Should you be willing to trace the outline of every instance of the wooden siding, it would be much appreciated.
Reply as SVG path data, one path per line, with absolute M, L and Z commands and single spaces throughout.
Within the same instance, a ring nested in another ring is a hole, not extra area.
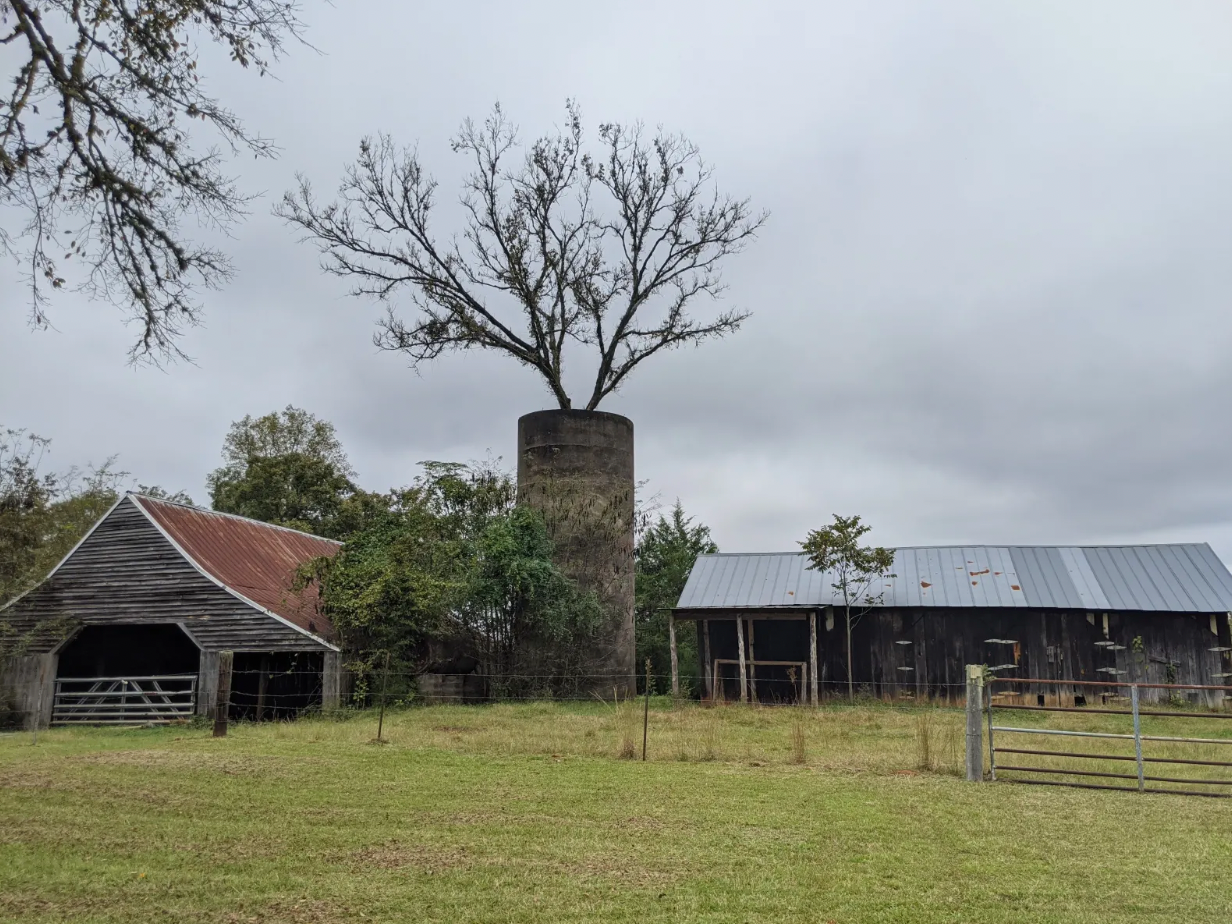
M 36 633 L 38 628 L 64 619 L 89 625 L 159 623 L 180 623 L 204 651 L 326 651 L 328 647 L 241 600 L 206 577 L 187 561 L 134 504 L 131 498 L 126 498 L 102 521 L 53 576 L 0 613 L 19 633 L 35 632 L 30 652 L 50 651 L 57 639 Z
M 962 699 L 965 664 L 1017 665 L 996 674 L 1010 680 L 1013 676 L 1066 680 L 1224 685 L 1222 673 L 1232 671 L 1232 653 L 1213 650 L 1232 647 L 1228 614 L 1113 612 L 1105 613 L 1002 609 L 918 609 L 914 610 L 879 610 L 861 617 L 853 632 L 854 681 L 859 690 L 877 696 Z M 818 655 L 823 694 L 838 695 L 846 692 L 845 620 L 841 608 L 818 613 Z M 805 661 L 808 657 L 808 622 L 797 619 L 759 618 L 756 622 L 756 658 Z M 711 658 L 737 658 L 734 621 L 737 611 L 710 612 Z M 787 692 L 786 680 L 767 668 L 764 689 Z M 1143 691 L 1148 700 L 1168 695 L 1159 691 Z

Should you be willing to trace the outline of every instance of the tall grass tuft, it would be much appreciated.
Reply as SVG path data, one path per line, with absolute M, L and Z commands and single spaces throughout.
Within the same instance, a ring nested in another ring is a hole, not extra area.
M 915 735 L 916 747 L 917 769 L 924 772 L 931 772 L 937 769 L 937 756 L 934 744 L 934 711 L 930 709 L 923 709 L 917 713 Z
M 620 759 L 631 760 L 638 756 L 638 725 L 635 704 L 631 698 L 622 702 L 617 698 L 616 713 L 616 719 L 620 742 L 617 755 Z
M 790 735 L 791 733 L 791 762 L 800 766 L 806 763 L 806 756 L 805 715 L 802 707 L 792 709 Z

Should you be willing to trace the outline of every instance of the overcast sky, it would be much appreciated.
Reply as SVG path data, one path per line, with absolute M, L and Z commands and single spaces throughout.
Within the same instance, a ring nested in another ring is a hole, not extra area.
M 295 404 L 333 421 L 366 488 L 408 483 L 421 459 L 515 458 L 516 417 L 553 403 L 533 374 L 501 356 L 468 353 L 412 373 L 403 358 L 371 346 L 378 306 L 345 296 L 346 284 L 320 273 L 315 251 L 268 213 L 299 170 L 329 194 L 363 135 L 383 130 L 418 149 L 451 198 L 465 165 L 447 144 L 464 116 L 482 117 L 498 99 L 529 138 L 561 123 L 567 96 L 579 100 L 589 124 L 638 119 L 689 135 L 714 166 L 721 187 L 773 213 L 759 240 L 727 265 L 728 304 L 754 312 L 744 330 L 725 341 L 654 358 L 602 407 L 635 421 L 638 475 L 667 502 L 678 496 L 726 551 L 785 550 L 835 512 L 864 514 L 881 544 L 1209 541 L 1232 563 L 1232 5 L 1222 2 L 810 3 L 336 3 L 305 2 L 308 38 L 321 52 L 295 47 L 270 80 L 210 63 L 212 89 L 284 150 L 276 163 L 233 162 L 244 189 L 267 194 L 229 245 L 239 273 L 230 287 L 206 296 L 206 322 L 182 342 L 196 365 L 131 369 L 124 359 L 133 336 L 113 308 L 63 297 L 53 307 L 57 331 L 31 332 L 12 267 L 0 267 L 0 422 L 52 437 L 55 468 L 115 455 L 140 481 L 186 490 L 201 503 L 230 420 Z

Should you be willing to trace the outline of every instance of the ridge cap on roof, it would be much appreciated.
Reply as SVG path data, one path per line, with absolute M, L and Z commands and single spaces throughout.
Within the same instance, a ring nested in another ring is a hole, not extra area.
M 1055 549 L 1069 548 L 1086 550 L 1091 549 L 1181 548 L 1202 546 L 1209 547 L 1209 541 L 1193 541 L 1191 542 L 1081 544 L 1000 544 L 988 543 L 893 546 L 886 547 L 894 551 L 921 551 L 951 549 Z M 698 558 L 727 557 L 765 557 L 806 556 L 805 552 L 801 550 L 778 552 L 719 552 L 699 554 Z
M 178 507 L 209 515 L 233 519 L 263 527 L 288 532 L 341 547 L 345 544 L 340 541 L 284 526 L 234 514 L 162 498 L 158 498 L 135 491 L 125 491 L 126 496 L 159 504 Z

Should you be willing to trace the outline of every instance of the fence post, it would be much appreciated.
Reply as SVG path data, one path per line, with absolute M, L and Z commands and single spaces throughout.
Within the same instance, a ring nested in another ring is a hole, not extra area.
M 1135 683 L 1131 688 L 1131 703 L 1133 718 L 1133 726 L 1138 784 L 1138 789 L 1141 793 L 1145 789 L 1144 770 L 1140 724 L 1139 701 L 1139 688 Z
M 390 653 L 387 649 L 385 653 L 379 710 L 377 742 L 382 742 L 383 726 L 383 719 L 385 710 L 390 660 Z
M 738 616 L 736 620 L 738 652 L 739 656 L 738 660 L 740 673 L 740 700 L 743 704 L 748 701 L 748 680 L 746 672 L 745 646 L 743 624 L 743 618 Z
M 819 705 L 819 688 L 817 642 L 817 610 L 812 610 L 809 615 L 810 643 L 809 676 L 811 705 L 815 706 Z
M 668 613 L 670 662 L 671 670 L 671 690 L 673 698 L 679 698 L 680 693 L 679 686 L 679 677 L 678 656 L 675 619 L 670 609 Z
M 967 665 L 966 692 L 966 780 L 970 782 L 983 782 L 982 707 L 984 681 L 983 676 L 983 667 L 979 665 Z
M 219 664 L 217 694 L 213 737 L 225 737 L 227 733 L 230 694 L 234 653 L 230 651 L 222 651 L 219 655 Z

